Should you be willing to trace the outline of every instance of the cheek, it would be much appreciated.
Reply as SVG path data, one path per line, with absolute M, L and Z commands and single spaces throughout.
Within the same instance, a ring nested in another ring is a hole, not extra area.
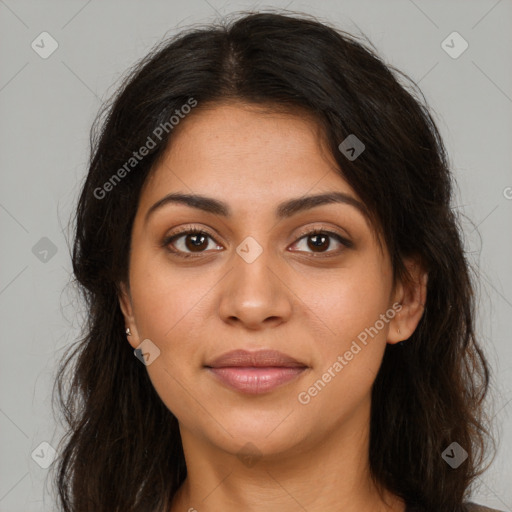
M 211 286 L 204 279 L 192 280 L 183 272 L 171 272 L 171 264 L 154 259 L 141 259 L 133 259 L 138 263 L 133 265 L 130 276 L 134 311 L 140 341 L 148 339 L 158 347 L 159 354 L 147 368 L 147 372 L 155 390 L 168 409 L 181 419 L 189 416 L 191 407 L 190 394 L 194 377 L 193 370 L 196 361 L 199 366 L 200 346 L 205 337 L 201 335 L 201 300 Z
M 203 301 L 207 298 L 207 294 L 214 284 L 203 271 L 201 275 L 194 277 L 192 269 L 173 271 L 171 264 L 162 257 L 155 257 L 150 260 L 139 259 L 138 264 L 133 266 L 131 275 L 134 310 L 138 329 L 141 337 L 152 339 L 164 345 L 168 345 L 171 340 L 181 335 L 184 331 L 190 333 L 190 329 L 197 325 Z
M 388 293 L 385 280 L 379 281 L 379 275 L 368 272 L 340 279 L 336 284 L 324 289 L 324 293 L 312 297 L 308 304 L 313 313 L 306 321 L 319 317 L 323 326 L 322 333 L 310 328 L 315 344 L 316 364 L 310 377 L 305 382 L 296 398 L 307 417 L 325 417 L 325 410 L 332 410 L 334 403 L 337 411 L 331 418 L 325 420 L 327 425 L 347 418 L 350 413 L 366 402 L 379 369 L 386 346 L 388 323 L 381 321 L 381 315 L 386 313 Z
M 353 340 L 359 339 L 364 341 L 365 332 L 369 339 L 385 342 L 389 323 L 379 321 L 381 314 L 385 314 L 388 307 L 391 285 L 390 272 L 377 261 L 361 259 L 357 264 L 350 268 L 344 269 L 336 276 L 321 280 L 309 279 L 298 290 L 297 295 L 302 298 L 305 305 L 305 322 L 309 323 L 309 331 L 313 333 L 318 330 L 316 338 L 319 350 L 323 353 L 330 355 L 347 350 Z M 377 335 L 373 328 L 377 322 Z M 369 329 L 374 337 L 368 336 Z

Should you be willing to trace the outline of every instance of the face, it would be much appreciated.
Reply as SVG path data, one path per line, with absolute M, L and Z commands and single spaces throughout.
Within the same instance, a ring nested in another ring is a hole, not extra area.
M 309 118 L 266 112 L 241 104 L 222 104 L 207 110 L 197 110 L 182 122 L 166 154 L 147 181 L 142 192 L 132 232 L 129 281 L 119 300 L 132 335 L 127 339 L 135 349 L 144 341 L 152 356 L 146 368 L 158 395 L 178 419 L 183 438 L 195 438 L 234 455 L 249 442 L 268 457 L 315 445 L 331 434 L 353 435 L 366 429 L 369 419 L 370 393 L 387 343 L 394 343 L 411 335 L 421 314 L 407 304 L 414 304 L 402 286 L 392 287 L 392 268 L 387 250 L 382 252 L 353 190 L 340 176 L 314 122 Z M 230 361 L 231 369 L 210 368 L 217 357 L 237 349 L 248 351 L 275 350 L 289 357 L 288 363 L 276 359 L 259 361 L 265 368 L 241 368 L 241 361 Z M 169 194 L 195 194 L 223 203 L 213 211 L 198 203 L 167 201 L 151 208 Z M 306 197 L 334 193 L 342 194 L 343 202 L 303 202 Z M 280 208 L 283 203 L 297 200 L 296 207 Z

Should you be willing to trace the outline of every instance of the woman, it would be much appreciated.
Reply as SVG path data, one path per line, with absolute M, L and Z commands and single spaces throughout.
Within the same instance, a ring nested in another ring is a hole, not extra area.
M 471 482 L 481 473 L 488 437 L 482 404 L 489 382 L 489 369 L 474 334 L 473 287 L 456 217 L 450 207 L 452 178 L 441 138 L 429 110 L 376 55 L 352 36 L 308 17 L 265 13 L 246 15 L 224 25 L 190 30 L 164 43 L 135 67 L 105 112 L 77 209 L 73 269 L 89 311 L 81 342 L 63 363 L 58 380 L 59 399 L 70 425 L 56 479 L 63 511 L 297 511 L 440 511 L 487 510 L 467 503 Z M 70 389 L 66 388 L 66 370 L 72 372 Z

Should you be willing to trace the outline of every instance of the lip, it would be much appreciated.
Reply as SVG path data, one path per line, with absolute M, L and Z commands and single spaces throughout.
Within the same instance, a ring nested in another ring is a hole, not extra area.
M 206 369 L 224 384 L 233 389 L 248 394 L 260 394 L 269 392 L 295 379 L 308 368 L 305 364 L 283 353 L 273 350 L 261 350 L 253 352 L 242 350 L 234 350 L 221 355 L 206 365 Z
M 214 368 L 229 367 L 305 367 L 308 366 L 286 354 L 274 350 L 260 350 L 256 351 L 234 350 L 223 354 L 209 362 L 205 366 Z

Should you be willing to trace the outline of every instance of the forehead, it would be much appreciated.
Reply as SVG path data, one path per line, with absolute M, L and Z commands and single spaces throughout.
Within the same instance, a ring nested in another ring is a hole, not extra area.
M 291 195 L 303 195 L 315 187 L 324 191 L 334 189 L 355 194 L 339 173 L 337 164 L 327 148 L 322 129 L 312 116 L 303 112 L 289 113 L 272 111 L 268 108 L 238 103 L 227 103 L 202 108 L 198 107 L 174 129 L 165 152 L 150 174 L 144 188 L 144 195 L 153 199 L 165 190 L 178 189 L 196 193 L 216 194 L 224 197 L 230 192 L 238 197 L 263 197 L 270 201 L 282 199 L 284 193 Z

